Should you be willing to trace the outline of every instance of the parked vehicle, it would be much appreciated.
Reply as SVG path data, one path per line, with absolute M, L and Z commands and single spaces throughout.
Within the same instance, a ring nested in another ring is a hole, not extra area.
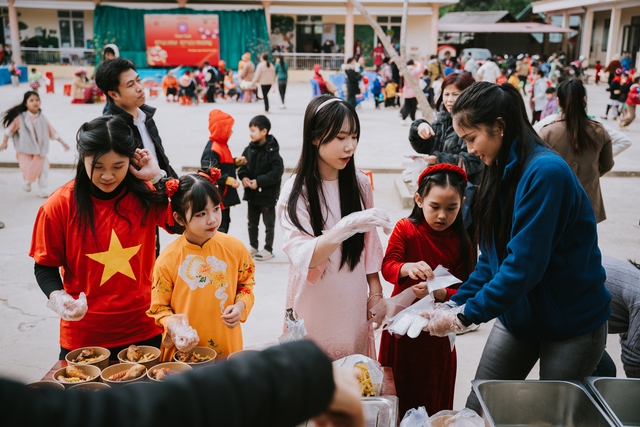
M 461 57 L 470 56 L 480 65 L 484 64 L 487 59 L 492 57 L 490 50 L 482 48 L 466 48 L 462 50 Z

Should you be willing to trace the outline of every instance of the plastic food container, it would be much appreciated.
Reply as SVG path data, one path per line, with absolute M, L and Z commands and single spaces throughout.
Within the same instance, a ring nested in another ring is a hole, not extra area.
M 63 385 L 65 389 L 67 389 L 75 385 L 82 384 L 90 382 L 95 382 L 99 381 L 100 377 L 100 368 L 94 365 L 75 365 L 75 367 L 83 371 L 86 375 L 91 376 L 89 380 L 78 382 L 65 382 L 58 380 L 58 377 L 61 376 L 67 377 L 66 371 L 66 367 L 59 369 L 55 372 L 53 376 L 54 380 L 59 384 Z
M 198 346 L 191 350 L 187 352 L 176 352 L 173 357 L 174 361 L 188 364 L 190 366 L 193 368 L 198 368 L 214 364 L 217 354 L 217 352 L 211 348 Z M 189 355 L 195 353 L 201 356 L 205 356 L 210 357 L 210 359 L 197 362 L 183 362 L 178 359 L 179 353 L 185 353 Z
M 161 363 L 151 368 L 147 373 L 148 379 L 154 382 L 158 381 L 162 381 L 162 379 L 158 379 L 154 376 L 158 373 L 156 372 L 166 368 L 176 374 L 178 374 L 192 370 L 192 367 L 187 364 L 179 362 L 167 362 L 165 363 Z M 172 373 L 168 375 L 173 375 Z
M 72 351 L 67 354 L 65 358 L 68 364 L 77 366 L 81 366 L 92 365 L 97 366 L 101 371 L 109 366 L 109 358 L 111 353 L 108 349 L 100 347 L 84 347 Z M 80 354 L 84 349 L 94 349 L 96 356 L 104 356 L 101 360 L 94 362 L 89 363 L 75 362 L 74 361 Z
M 113 375 L 127 370 L 137 364 L 133 363 L 120 363 L 108 367 L 102 371 L 101 377 L 103 382 L 113 387 L 118 387 L 123 386 L 137 382 L 141 382 L 146 381 L 146 373 L 147 369 L 146 366 L 142 373 L 139 377 L 123 381 L 119 381 L 109 380 L 108 378 Z
M 117 356 L 119 361 L 122 363 L 138 363 L 144 365 L 148 369 L 158 364 L 161 351 L 157 347 L 141 345 L 137 347 L 142 351 L 143 355 L 145 354 L 150 354 L 153 356 L 150 360 L 143 362 L 135 362 L 129 361 L 126 357 L 127 353 L 127 349 L 120 351 Z

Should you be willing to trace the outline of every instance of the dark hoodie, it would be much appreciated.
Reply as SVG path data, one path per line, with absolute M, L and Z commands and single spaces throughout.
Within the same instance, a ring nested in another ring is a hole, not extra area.
M 223 196 L 223 204 L 225 208 L 239 204 L 240 200 L 236 189 L 226 183 L 229 178 L 236 179 L 236 168 L 235 159 L 231 154 L 228 144 L 234 122 L 234 119 L 229 115 L 218 109 L 214 109 L 209 114 L 209 125 L 210 137 L 204 149 L 201 159 L 201 166 L 205 168 L 215 167 L 221 170 L 221 176 L 218 182 L 218 186 Z
M 276 205 L 280 192 L 281 184 L 281 180 L 284 170 L 283 160 L 279 153 L 279 146 L 277 140 L 271 135 L 267 135 L 265 143 L 261 145 L 251 142 L 244 150 L 243 155 L 247 160 L 247 165 L 241 166 L 238 170 L 238 175 L 241 180 L 244 178 L 256 179 L 258 184 L 258 189 L 254 190 L 247 187 L 244 190 L 244 195 L 243 199 L 253 204 L 265 207 L 272 207 Z

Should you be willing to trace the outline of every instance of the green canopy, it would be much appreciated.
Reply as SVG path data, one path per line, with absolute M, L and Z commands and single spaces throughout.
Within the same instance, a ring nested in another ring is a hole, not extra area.
M 253 58 L 257 58 L 262 54 L 269 51 L 269 39 L 264 10 L 258 9 L 239 11 L 196 10 L 187 8 L 163 9 L 134 9 L 97 5 L 94 14 L 94 24 L 96 65 L 102 60 L 102 50 L 105 45 L 112 43 L 118 45 L 120 56 L 134 61 L 141 69 L 147 65 L 144 25 L 144 14 L 215 14 L 219 16 L 220 45 L 220 58 L 228 64 L 228 68 L 235 69 L 243 53 L 250 52 Z

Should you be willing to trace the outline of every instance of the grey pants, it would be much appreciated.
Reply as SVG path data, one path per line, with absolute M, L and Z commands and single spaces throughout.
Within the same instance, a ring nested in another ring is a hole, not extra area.
M 540 358 L 540 380 L 573 380 L 582 381 L 586 377 L 592 374 L 602 356 L 606 345 L 607 327 L 606 323 L 590 332 L 583 335 L 562 341 L 526 341 L 518 339 L 497 319 L 487 341 L 480 360 L 475 379 L 500 380 L 524 380 Z M 473 389 L 466 402 L 466 407 L 480 413 L 481 408 Z

